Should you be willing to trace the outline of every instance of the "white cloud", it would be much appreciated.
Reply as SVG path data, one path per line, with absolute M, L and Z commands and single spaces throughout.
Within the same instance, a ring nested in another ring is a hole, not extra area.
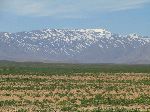
M 0 0 L 0 11 L 15 13 L 19 15 L 23 15 L 42 16 L 56 16 L 71 17 L 75 17 L 80 16 L 80 17 L 85 13 L 92 12 L 97 11 L 95 12 L 114 11 L 127 10 L 132 9 L 139 8 L 148 3 L 150 3 L 150 0 Z

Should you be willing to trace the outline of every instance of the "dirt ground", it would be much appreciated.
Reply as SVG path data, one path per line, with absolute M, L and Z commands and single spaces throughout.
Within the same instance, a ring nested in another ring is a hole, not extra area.
M 86 73 L 86 74 L 59 75 L 42 76 L 26 75 L 0 75 L 0 112 L 50 112 L 48 111 L 56 112 L 69 111 L 67 112 L 78 111 L 94 111 L 97 109 L 103 110 L 116 109 L 137 110 L 142 111 L 150 111 L 150 74 L 142 73 L 120 73 L 108 74 L 104 73 L 98 74 L 90 74 Z

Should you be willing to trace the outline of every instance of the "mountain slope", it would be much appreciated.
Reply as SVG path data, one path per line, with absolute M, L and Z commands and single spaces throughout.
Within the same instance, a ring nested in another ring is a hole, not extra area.
M 150 38 L 144 38 L 144 37 L 133 34 L 125 36 L 117 35 L 119 34 L 114 34 L 106 30 L 102 29 L 71 29 L 73 30 L 65 29 L 45 29 L 43 30 L 39 30 L 28 32 L 9 33 L 5 32 L 0 33 L 0 59 L 2 60 L 25 61 L 39 61 L 60 62 L 83 63 L 146 63 L 150 63 Z

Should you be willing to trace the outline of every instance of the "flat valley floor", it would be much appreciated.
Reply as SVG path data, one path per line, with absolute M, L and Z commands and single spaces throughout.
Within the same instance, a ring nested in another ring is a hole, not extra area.
M 31 71 L 31 67 L 18 69 L 11 67 L 1 67 L 0 84 L 0 112 L 65 112 L 63 111 L 70 112 L 141 112 L 139 111 L 146 112 L 150 112 L 150 73 L 131 73 L 133 72 L 127 73 L 115 73 L 89 72 L 89 70 L 86 74 L 86 71 L 79 73 L 74 72 L 77 71 L 62 73 L 58 72 L 58 74 L 54 74 L 50 72 L 51 71 L 46 72 L 44 66 L 41 71 L 37 71 L 40 69 L 38 67 L 33 67 Z M 27 70 L 21 73 L 20 69 Z M 33 68 L 37 68 L 34 71 Z M 61 69 L 56 67 L 58 70 Z M 70 68 L 73 69 L 74 67 Z

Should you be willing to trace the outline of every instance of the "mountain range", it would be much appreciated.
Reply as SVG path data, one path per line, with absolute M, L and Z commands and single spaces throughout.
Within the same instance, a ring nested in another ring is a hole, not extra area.
M 122 63 L 129 64 L 150 64 L 150 37 L 145 37 L 137 35 L 138 34 L 121 35 L 113 33 L 104 29 L 45 29 L 41 30 L 37 30 L 26 32 L 19 32 L 15 33 L 3 32 L 0 33 L 0 60 L 21 61 L 34 61 L 43 62 L 64 63 L 109 63 L 124 64 Z

